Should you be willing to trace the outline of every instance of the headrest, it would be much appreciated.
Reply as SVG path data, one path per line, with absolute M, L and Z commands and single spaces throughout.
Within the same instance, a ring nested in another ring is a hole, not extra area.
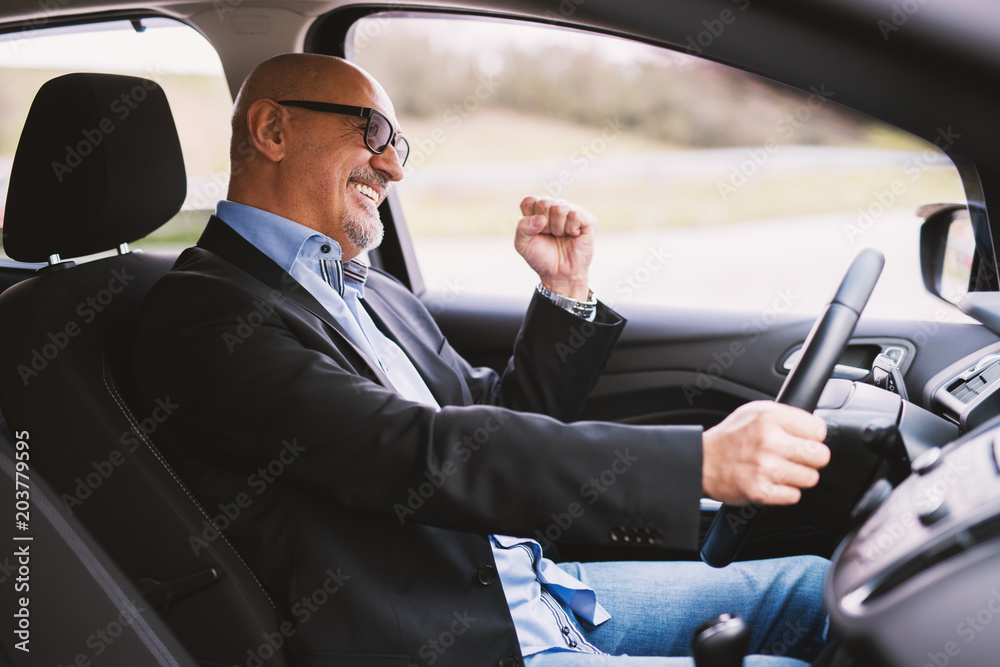
M 45 262 L 54 252 L 65 258 L 105 251 L 148 235 L 177 213 L 186 195 L 186 176 L 176 128 L 165 95 L 157 83 L 138 77 L 77 72 L 46 82 L 35 96 L 23 129 L 12 166 L 3 224 L 4 251 L 12 258 L 26 262 Z

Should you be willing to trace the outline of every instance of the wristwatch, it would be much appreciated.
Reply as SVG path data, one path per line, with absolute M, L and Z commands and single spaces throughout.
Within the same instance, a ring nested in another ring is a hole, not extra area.
M 558 293 L 553 292 L 540 283 L 537 285 L 537 292 L 547 299 L 555 305 L 584 319 L 588 320 L 593 316 L 598 302 L 594 299 L 592 290 L 588 290 L 588 296 L 587 301 L 580 301 Z

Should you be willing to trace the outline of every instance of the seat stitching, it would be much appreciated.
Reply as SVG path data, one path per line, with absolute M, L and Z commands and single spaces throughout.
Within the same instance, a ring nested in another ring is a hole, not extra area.
M 154 444 L 141 428 L 136 418 L 125 404 L 110 376 L 106 357 L 102 349 L 102 374 L 105 386 L 122 413 L 133 427 L 135 433 L 139 436 L 150 451 L 194 504 L 198 511 L 211 523 L 212 519 L 167 462 Z M 217 531 L 218 536 L 228 546 L 232 553 L 244 566 L 271 607 L 277 612 L 276 605 L 246 562 L 221 531 Z M 254 614 L 263 627 L 268 625 L 251 606 Z M 233 580 L 242 590 L 246 590 L 239 578 L 234 576 Z M 222 567 L 230 568 L 221 563 Z M 209 549 L 214 550 L 209 544 Z

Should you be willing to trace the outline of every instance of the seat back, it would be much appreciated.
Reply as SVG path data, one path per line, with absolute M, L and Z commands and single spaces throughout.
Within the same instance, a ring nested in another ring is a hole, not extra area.
M 151 414 L 134 414 L 130 408 L 131 340 L 145 294 L 173 263 L 170 256 L 127 251 L 127 244 L 155 230 L 179 210 L 187 183 L 177 135 L 164 93 L 155 82 L 134 77 L 74 73 L 48 82 L 35 97 L 19 143 L 10 179 L 4 230 L 5 251 L 20 262 L 49 261 L 49 266 L 0 294 L 0 408 L 12 430 L 30 433 L 32 465 L 144 595 L 147 608 L 155 609 L 198 662 L 205 665 L 288 664 L 275 608 L 254 576 L 164 459 L 149 438 L 175 409 L 169 396 L 161 397 Z M 119 255 L 76 265 L 62 260 L 117 248 Z

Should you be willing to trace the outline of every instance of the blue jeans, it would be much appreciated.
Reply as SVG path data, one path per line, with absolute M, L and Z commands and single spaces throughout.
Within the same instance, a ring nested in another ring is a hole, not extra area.
M 813 556 L 734 563 L 718 570 L 699 562 L 642 562 L 564 563 L 559 566 L 594 589 L 600 602 L 613 618 L 596 628 L 569 613 L 589 642 L 610 656 L 588 655 L 552 649 L 526 658 L 525 667 L 691 667 L 690 642 L 694 631 L 704 621 L 725 612 L 743 617 L 751 630 L 749 654 L 761 654 L 746 658 L 746 667 L 802 666 L 813 659 L 824 646 L 828 618 L 822 604 L 822 585 L 828 561 Z

